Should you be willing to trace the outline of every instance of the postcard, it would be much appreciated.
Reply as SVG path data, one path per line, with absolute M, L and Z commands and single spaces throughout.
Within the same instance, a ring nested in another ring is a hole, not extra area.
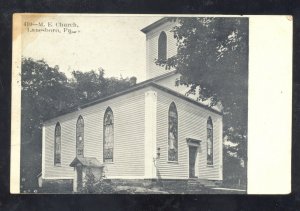
M 13 17 L 12 121 L 11 130 L 11 193 L 110 194 L 287 194 L 291 192 L 291 143 L 292 109 L 292 32 L 293 20 L 291 16 L 186 15 L 70 14 L 50 14 L 16 13 Z

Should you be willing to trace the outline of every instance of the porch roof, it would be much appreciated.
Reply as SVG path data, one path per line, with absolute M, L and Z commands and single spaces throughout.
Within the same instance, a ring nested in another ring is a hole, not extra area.
M 77 166 L 78 163 L 82 165 L 82 166 L 95 167 L 104 167 L 104 165 L 99 162 L 95 157 L 75 157 L 75 159 L 71 162 L 70 166 L 73 167 Z

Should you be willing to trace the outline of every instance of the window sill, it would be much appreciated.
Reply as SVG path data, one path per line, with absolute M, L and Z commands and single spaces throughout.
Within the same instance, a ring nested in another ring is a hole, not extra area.
M 167 163 L 178 164 L 180 163 L 177 161 L 167 161 Z
M 103 164 L 114 164 L 114 162 L 103 162 Z
M 61 164 L 54 164 L 55 167 L 61 167 Z
M 211 167 L 210 168 L 214 167 L 213 163 L 212 165 L 208 165 L 207 163 L 207 167 Z

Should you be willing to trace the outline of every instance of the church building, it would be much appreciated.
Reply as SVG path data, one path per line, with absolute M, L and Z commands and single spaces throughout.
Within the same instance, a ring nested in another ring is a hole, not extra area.
M 128 89 L 84 105 L 44 122 L 42 132 L 42 167 L 41 180 L 72 180 L 74 192 L 81 188 L 86 173 L 85 169 L 90 168 L 97 175 L 105 175 L 106 179 L 131 180 L 186 180 L 198 178 L 199 180 L 222 181 L 223 177 L 223 146 L 222 139 L 223 135 L 222 114 L 217 108 L 211 108 L 196 100 L 196 95 L 185 95 L 189 88 L 185 86 L 175 86 L 175 82 L 181 76 L 172 69 L 168 70 L 155 64 L 155 60 L 169 58 L 176 54 L 177 50 L 176 41 L 171 30 L 178 23 L 163 18 L 140 30 L 146 35 L 146 81 L 137 84 Z

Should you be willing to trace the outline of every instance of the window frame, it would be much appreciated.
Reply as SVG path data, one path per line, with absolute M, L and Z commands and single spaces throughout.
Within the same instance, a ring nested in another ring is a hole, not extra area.
M 83 115 L 79 115 L 79 116 L 76 123 L 76 157 L 84 157 L 84 120 L 82 116 Z M 82 138 L 82 154 L 78 154 L 79 144 L 78 142 L 80 141 L 79 138 L 79 132 Z M 79 123 L 81 123 L 81 127 L 82 127 L 81 131 L 78 131 L 79 125 Z
M 206 126 L 207 138 L 207 166 L 213 166 L 214 164 L 214 146 L 213 148 L 214 143 L 213 130 L 213 125 L 212 118 L 209 116 L 207 120 L 207 128 Z M 211 156 L 210 158 L 209 151 L 210 149 L 211 151 Z M 210 143 L 209 145 L 209 141 L 211 141 L 211 145 Z M 210 145 L 210 147 L 208 146 Z
M 170 163 L 178 163 L 179 161 L 179 153 L 178 134 L 178 116 L 178 112 L 177 107 L 175 103 L 176 102 L 171 102 L 173 103 L 170 103 L 168 111 L 168 131 L 167 148 L 167 161 Z M 176 159 L 174 160 L 170 160 L 170 120 L 170 114 L 172 108 L 174 112 L 175 110 L 176 118 L 176 136 L 175 138 L 176 142 L 175 147 L 177 151 L 176 152 Z
M 54 135 L 54 165 L 57 166 L 61 166 L 61 126 L 59 122 L 57 122 L 55 126 Z M 57 139 L 59 136 L 59 142 L 58 144 Z M 57 146 L 59 145 L 59 150 L 57 150 Z M 57 161 L 58 158 L 57 157 L 59 154 L 59 161 Z M 59 134 L 58 135 L 57 130 L 59 130 Z
M 114 114 L 111 108 L 109 107 L 107 107 L 104 113 L 103 118 L 103 163 L 113 163 L 114 161 Z M 111 148 L 107 148 L 105 147 L 106 141 L 106 127 L 108 126 L 111 125 L 112 129 L 110 132 L 112 133 L 112 146 Z M 106 152 L 104 151 L 109 150 L 113 151 L 111 153 L 112 158 L 106 158 L 105 156 Z M 111 116 L 111 124 L 106 124 L 106 117 L 109 113 Z
M 167 58 L 167 35 L 165 31 L 161 31 L 163 32 L 160 32 L 158 40 L 158 52 L 157 56 L 158 60 L 166 60 Z

